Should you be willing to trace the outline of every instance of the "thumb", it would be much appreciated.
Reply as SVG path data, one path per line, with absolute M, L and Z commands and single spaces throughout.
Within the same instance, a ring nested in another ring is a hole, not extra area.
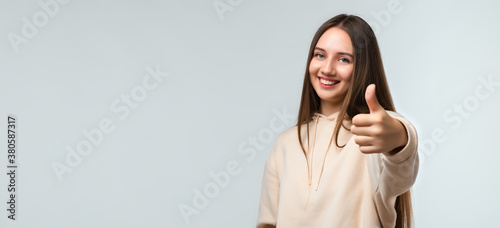
M 384 110 L 384 109 L 379 103 L 377 99 L 375 91 L 376 91 L 376 89 L 375 84 L 370 84 L 367 88 L 365 94 L 365 99 L 367 104 L 370 111 L 370 113 L 374 113 L 380 110 Z

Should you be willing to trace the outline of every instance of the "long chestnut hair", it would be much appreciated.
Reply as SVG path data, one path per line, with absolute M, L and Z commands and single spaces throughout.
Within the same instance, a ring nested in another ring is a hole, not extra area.
M 354 116 L 361 113 L 369 113 L 369 109 L 365 100 L 365 92 L 368 84 L 376 84 L 376 96 L 381 106 L 386 110 L 395 111 L 395 109 L 386 79 L 381 56 L 377 41 L 374 33 L 370 26 L 364 20 L 357 16 L 352 15 L 340 14 L 328 20 L 320 26 L 313 38 L 311 43 L 307 60 L 297 124 L 298 130 L 298 139 L 305 156 L 306 154 L 300 132 L 303 124 L 306 124 L 307 132 L 307 137 L 309 140 L 309 123 L 313 118 L 314 112 L 319 112 L 321 100 L 312 86 L 309 71 L 310 64 L 317 42 L 326 30 L 333 27 L 337 27 L 347 32 L 353 45 L 354 55 L 354 67 L 349 88 L 340 108 L 338 116 L 334 130 L 336 146 L 341 148 L 346 145 L 338 145 L 338 134 L 341 127 L 347 129 L 343 124 L 343 120 L 347 120 L 351 121 Z M 396 200 L 395 207 L 397 214 L 396 228 L 411 227 L 412 221 L 412 207 L 410 189 L 408 191 L 398 196 Z

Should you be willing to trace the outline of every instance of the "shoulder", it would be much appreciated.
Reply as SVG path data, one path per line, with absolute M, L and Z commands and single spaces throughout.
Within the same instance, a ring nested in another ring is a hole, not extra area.
M 297 132 L 298 128 L 297 126 L 293 126 L 288 128 L 279 134 L 275 140 L 271 150 L 266 161 L 266 166 L 274 173 L 280 176 L 281 172 L 288 157 L 289 151 L 293 151 L 293 149 L 297 147 L 298 143 L 298 137 Z
M 280 133 L 277 137 L 274 144 L 275 147 L 278 146 L 282 147 L 283 146 L 290 142 L 297 140 L 298 140 L 298 136 L 297 131 L 298 133 L 298 127 L 296 126 L 292 126 Z M 302 126 L 305 128 L 305 125 Z
M 302 148 L 305 144 L 307 140 L 307 124 L 302 124 L 300 129 L 301 135 L 300 133 L 301 140 L 303 144 L 302 147 L 300 144 L 298 130 L 299 132 L 299 128 L 297 125 L 289 127 L 279 134 L 275 140 L 272 150 L 272 153 L 276 155 L 280 154 L 280 155 L 284 156 L 291 153 L 295 154 L 298 150 L 302 155 Z
M 289 143 L 294 142 L 298 143 L 298 136 L 299 126 L 295 125 L 288 128 L 279 134 L 276 139 L 276 143 Z M 307 138 L 308 125 L 304 123 L 300 127 L 300 134 L 303 142 L 305 138 Z M 311 128 L 311 126 L 308 127 Z

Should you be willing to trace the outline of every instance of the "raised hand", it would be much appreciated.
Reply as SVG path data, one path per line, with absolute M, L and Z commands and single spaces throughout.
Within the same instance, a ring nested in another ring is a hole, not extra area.
M 407 144 L 408 138 L 404 125 L 398 120 L 391 117 L 379 103 L 376 96 L 375 89 L 375 84 L 371 84 L 366 88 L 365 99 L 370 110 L 370 114 L 359 114 L 353 117 L 352 122 L 351 131 L 355 136 L 355 143 L 360 146 L 360 151 L 364 153 L 382 153 L 387 152 L 390 154 L 396 154 L 403 146 Z

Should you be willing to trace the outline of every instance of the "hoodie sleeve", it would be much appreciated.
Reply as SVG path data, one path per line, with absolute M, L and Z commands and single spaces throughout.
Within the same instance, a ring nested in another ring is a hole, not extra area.
M 390 116 L 399 120 L 404 126 L 409 140 L 402 150 L 393 155 L 388 153 L 374 154 L 367 155 L 367 164 L 375 200 L 381 221 L 388 221 L 388 218 L 396 218 L 396 212 L 394 208 L 396 197 L 408 191 L 414 183 L 418 174 L 419 161 L 417 145 L 418 143 L 417 132 L 413 125 L 401 115 L 395 112 L 387 111 Z M 394 224 L 395 220 L 389 223 Z M 382 227 L 386 227 L 385 223 Z
M 257 228 L 267 228 L 276 227 L 277 219 L 278 208 L 279 192 L 279 185 L 280 187 L 278 172 L 277 174 L 275 160 L 276 144 L 275 144 L 268 159 L 266 160 L 264 170 L 260 199 L 258 213 Z

